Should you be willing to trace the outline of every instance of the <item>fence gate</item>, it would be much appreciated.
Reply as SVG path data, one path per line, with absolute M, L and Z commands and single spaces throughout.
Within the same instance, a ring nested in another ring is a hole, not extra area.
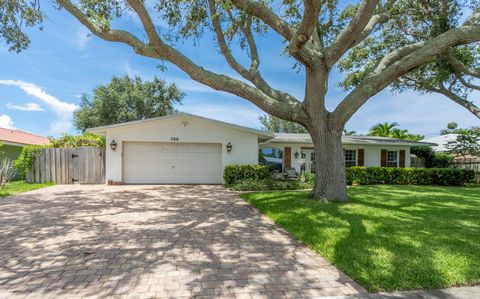
M 36 183 L 53 182 L 57 184 L 100 184 L 105 183 L 105 149 L 94 147 L 81 147 L 79 148 L 47 148 L 42 150 L 36 157 L 31 170 L 27 174 L 26 181 L 30 183 Z

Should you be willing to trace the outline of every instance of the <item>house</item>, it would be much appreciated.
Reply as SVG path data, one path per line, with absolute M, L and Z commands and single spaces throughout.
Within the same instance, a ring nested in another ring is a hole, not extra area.
M 0 157 L 6 157 L 11 160 L 16 160 L 21 152 L 24 145 L 45 145 L 50 143 L 49 138 L 41 136 L 18 130 L 2 128 L 0 128 L 0 143 L 4 145 L 0 147 Z
M 277 164 L 281 162 L 281 170 L 293 166 L 298 172 L 303 168 L 307 171 L 312 171 L 311 163 L 314 158 L 312 141 L 308 134 L 279 134 L 273 135 L 262 131 L 185 113 L 87 129 L 88 132 L 105 136 L 107 144 L 106 157 L 106 180 L 131 184 L 221 184 L 223 180 L 223 170 L 226 165 L 235 164 L 257 164 L 261 160 Z M 392 139 L 379 137 L 353 136 L 345 136 L 343 141 L 345 145 L 346 165 L 350 165 L 410 167 L 410 147 L 427 143 Z M 268 158 L 262 160 L 262 155 Z
M 436 146 L 432 146 L 432 149 L 436 152 L 440 153 L 444 153 L 448 152 L 448 148 L 447 146 L 449 142 L 454 142 L 459 134 L 443 134 L 445 135 L 434 136 L 436 137 L 427 138 L 423 141 L 437 144 Z

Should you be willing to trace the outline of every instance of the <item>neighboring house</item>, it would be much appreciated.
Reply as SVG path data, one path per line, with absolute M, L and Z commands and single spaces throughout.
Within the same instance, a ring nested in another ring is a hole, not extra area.
M 260 159 L 270 163 L 281 163 L 281 169 L 293 167 L 299 172 L 303 166 L 307 172 L 312 170 L 310 164 L 313 158 L 313 144 L 308 134 L 272 134 L 249 128 L 185 113 L 180 114 L 87 129 L 88 132 L 105 136 L 107 144 L 106 159 L 106 179 L 129 184 L 142 184 L 146 183 L 157 184 L 201 184 L 221 184 L 223 180 L 223 170 L 226 165 L 235 164 L 255 164 L 259 163 L 259 151 L 268 154 L 267 159 Z M 392 139 L 379 137 L 344 136 L 346 165 L 385 166 L 410 167 L 410 147 L 427 143 Z
M 432 146 L 432 148 L 435 152 L 442 153 L 446 153 L 448 150 L 447 144 L 450 142 L 454 142 L 459 134 L 444 134 L 446 135 L 441 135 L 429 138 L 424 139 L 425 142 L 428 142 L 437 144 L 436 146 Z
M 36 135 L 18 130 L 0 128 L 0 143 L 4 145 L 0 147 L 0 157 L 6 157 L 11 160 L 16 160 L 21 152 L 24 145 L 43 145 L 51 143 L 48 138 L 42 136 Z

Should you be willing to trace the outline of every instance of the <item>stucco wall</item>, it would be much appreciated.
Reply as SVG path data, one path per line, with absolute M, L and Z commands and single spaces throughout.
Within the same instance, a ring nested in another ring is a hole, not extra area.
M 172 142 L 172 136 L 179 139 L 174 142 L 195 143 L 218 143 L 222 144 L 222 168 L 231 164 L 258 164 L 258 136 L 252 133 L 245 132 L 221 125 L 202 120 L 185 117 L 152 122 L 143 123 L 128 127 L 111 129 L 107 131 L 106 142 L 107 142 L 106 159 L 106 180 L 122 181 L 122 157 L 123 149 L 122 142 L 127 141 L 158 142 Z M 111 150 L 109 145 L 113 139 L 119 144 L 115 153 Z M 230 153 L 227 152 L 226 145 L 230 142 L 234 148 Z M 188 122 L 185 126 L 183 122 Z
M 405 150 L 405 167 L 410 167 L 411 163 L 410 156 L 410 147 L 406 146 L 388 145 L 359 145 L 345 144 L 343 149 L 350 149 L 355 150 L 364 148 L 365 152 L 364 160 L 365 166 L 371 167 L 378 166 L 379 168 L 381 161 L 381 150 L 383 149 L 400 151 L 401 150 Z M 278 143 L 273 143 L 269 144 L 261 144 L 259 148 L 270 147 L 274 147 L 278 148 L 282 150 L 286 147 L 291 147 L 291 156 L 292 166 L 298 171 L 300 171 L 301 164 L 299 161 L 301 157 L 299 159 L 295 159 L 294 155 L 296 151 L 300 154 L 302 150 L 307 153 L 307 159 L 309 162 L 309 154 L 312 150 L 304 150 L 307 149 L 312 149 L 314 145 L 310 144 L 300 144 Z
M 0 158 L 6 157 L 11 160 L 16 160 L 20 154 L 22 150 L 22 146 L 17 146 L 6 144 L 2 144 L 4 145 L 0 146 Z

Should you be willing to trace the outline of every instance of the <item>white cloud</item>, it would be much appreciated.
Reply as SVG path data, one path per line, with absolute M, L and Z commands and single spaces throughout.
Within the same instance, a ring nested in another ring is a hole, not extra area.
M 21 89 L 29 95 L 34 97 L 38 99 L 48 106 L 57 116 L 58 119 L 50 124 L 50 132 L 48 133 L 55 134 L 65 132 L 71 129 L 72 125 L 73 112 L 79 107 L 74 104 L 62 101 L 55 97 L 45 92 L 46 91 L 34 84 L 18 80 L 0 80 L 0 84 L 9 86 L 13 86 L 17 87 Z
M 1 115 L 0 116 L 0 128 L 12 129 L 16 129 L 15 128 L 14 124 L 10 116 L 3 114 Z
M 10 109 L 24 111 L 46 111 L 41 106 L 35 103 L 27 103 L 23 105 L 17 105 L 9 103 L 7 103 L 6 106 Z

